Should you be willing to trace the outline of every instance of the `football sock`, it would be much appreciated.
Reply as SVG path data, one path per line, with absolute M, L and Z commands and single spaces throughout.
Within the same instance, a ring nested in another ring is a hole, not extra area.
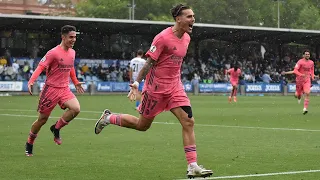
M 188 164 L 196 163 L 197 162 L 197 158 L 196 145 L 188 145 L 190 146 L 185 146 L 184 148 L 185 154 Z
M 109 118 L 110 119 L 110 123 L 113 124 L 120 126 L 121 126 L 121 114 L 111 114 Z
M 38 134 L 35 134 L 30 131 L 27 142 L 30 144 L 34 144 L 34 140 L 36 139 L 37 135 Z
M 62 117 L 56 122 L 55 127 L 56 129 L 60 129 L 69 123 L 70 122 L 65 121 Z

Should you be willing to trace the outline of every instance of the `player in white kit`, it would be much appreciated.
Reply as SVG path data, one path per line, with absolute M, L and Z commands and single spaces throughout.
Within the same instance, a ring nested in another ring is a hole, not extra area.
M 130 78 L 130 82 L 132 83 L 136 81 L 136 77 L 137 78 L 140 71 L 144 65 L 146 61 L 146 60 L 142 58 L 143 56 L 143 50 L 138 50 L 137 53 L 137 57 L 133 58 L 130 62 L 130 72 L 129 74 Z M 141 92 L 142 92 L 143 87 L 144 83 L 144 79 L 139 85 L 138 91 Z M 138 107 L 140 103 L 140 97 L 139 95 L 136 101 L 136 110 L 138 110 Z

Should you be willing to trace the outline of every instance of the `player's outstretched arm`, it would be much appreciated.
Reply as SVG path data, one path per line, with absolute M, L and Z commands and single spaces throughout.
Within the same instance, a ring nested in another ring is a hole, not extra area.
M 285 71 L 287 72 L 284 71 L 280 73 L 283 75 L 294 74 L 294 71 Z
M 131 87 L 130 90 L 130 91 L 127 97 L 132 101 L 135 101 L 137 97 L 138 93 L 138 90 L 139 84 L 146 76 L 150 70 L 154 65 L 156 62 L 156 61 L 149 57 L 148 57 L 146 62 L 142 69 L 141 69 L 139 73 L 136 81 L 129 85 Z
M 44 66 L 40 64 L 39 64 L 35 71 L 33 73 L 29 81 L 28 82 L 28 90 L 30 95 L 32 95 L 32 87 L 34 83 L 39 76 L 45 68 L 45 66 Z
M 72 81 L 75 86 L 77 92 L 81 94 L 84 93 L 84 88 L 83 90 L 82 84 L 84 84 L 83 82 L 79 82 L 76 76 L 75 70 L 73 66 L 70 72 L 70 77 Z

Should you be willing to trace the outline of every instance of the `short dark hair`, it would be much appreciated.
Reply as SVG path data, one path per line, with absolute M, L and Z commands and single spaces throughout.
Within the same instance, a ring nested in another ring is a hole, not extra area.
M 176 20 L 176 17 L 181 15 L 181 12 L 186 9 L 191 9 L 190 7 L 182 4 L 179 4 L 177 5 L 171 9 L 171 13 L 174 20 Z
M 305 55 L 306 52 L 309 52 L 310 55 L 310 51 L 307 49 L 303 51 L 303 55 Z
M 233 66 L 236 70 L 237 69 L 239 68 L 239 65 L 236 63 L 234 63 Z
M 137 51 L 137 55 L 142 56 L 143 56 L 143 52 L 144 53 L 142 49 L 140 49 Z
M 62 27 L 61 30 L 61 34 L 67 34 L 72 31 L 76 31 L 76 27 L 70 25 L 66 25 Z

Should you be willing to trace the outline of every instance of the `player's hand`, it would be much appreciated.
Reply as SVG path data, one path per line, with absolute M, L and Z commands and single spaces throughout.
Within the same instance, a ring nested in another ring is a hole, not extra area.
M 281 75 L 285 75 L 286 74 L 284 70 L 283 72 L 282 70 Z
M 28 90 L 30 95 L 33 95 L 32 90 L 33 84 L 31 83 L 29 84 L 28 82 Z
M 79 82 L 79 83 L 75 85 L 75 86 L 77 93 L 83 94 L 85 92 L 83 86 L 82 88 L 82 84 L 86 84 L 83 82 Z
M 136 101 L 138 93 L 138 88 L 137 84 L 133 83 L 129 85 L 130 87 L 130 91 L 127 96 L 130 100 L 131 101 Z

